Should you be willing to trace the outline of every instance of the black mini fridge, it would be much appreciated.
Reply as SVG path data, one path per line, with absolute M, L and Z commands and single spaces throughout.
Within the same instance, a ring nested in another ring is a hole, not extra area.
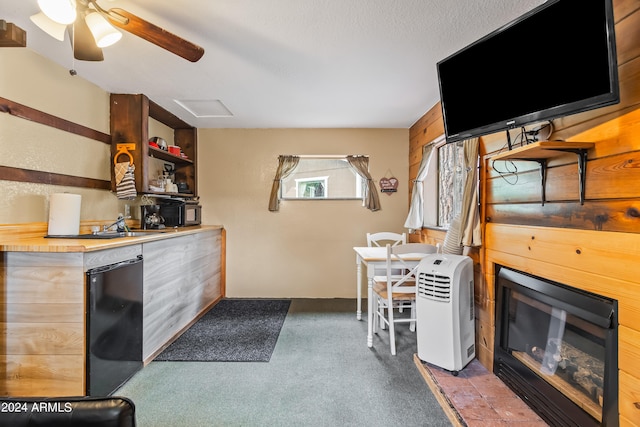
M 86 383 L 86 395 L 91 396 L 107 396 L 111 394 L 142 368 L 142 342 L 143 282 L 142 255 L 136 258 L 88 270 L 86 274 L 87 284 L 87 296 L 86 329 L 87 334 Z

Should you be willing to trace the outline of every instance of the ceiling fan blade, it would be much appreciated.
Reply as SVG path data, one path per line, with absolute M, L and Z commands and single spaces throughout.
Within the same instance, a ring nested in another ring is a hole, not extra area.
M 77 18 L 72 27 L 71 41 L 72 43 L 75 59 L 87 61 L 103 61 L 104 58 L 102 49 L 98 48 L 95 42 L 95 40 L 89 28 L 84 19 L 84 15 Z
M 192 62 L 196 62 L 204 55 L 204 49 L 199 46 L 169 32 L 129 12 L 119 8 L 109 9 L 108 14 L 111 23 L 115 26 L 144 39 L 177 55 Z M 126 24 L 114 17 L 114 13 L 129 20 Z

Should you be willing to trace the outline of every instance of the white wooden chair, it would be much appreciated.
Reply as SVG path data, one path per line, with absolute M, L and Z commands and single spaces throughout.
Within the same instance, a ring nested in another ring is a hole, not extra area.
M 407 243 L 407 237 L 406 233 L 384 232 L 379 232 L 375 233 L 367 233 L 367 247 L 375 247 L 373 246 L 381 247 L 385 247 L 388 243 L 393 247 L 398 245 Z M 386 269 L 376 269 L 374 275 L 386 275 Z M 403 272 L 399 270 L 394 270 L 394 274 L 400 274 Z
M 391 244 L 391 246 L 396 246 L 400 244 L 407 244 L 407 237 L 406 233 L 386 232 L 377 232 L 375 233 L 367 233 L 367 247 L 383 247 L 387 244 Z M 374 275 L 378 276 L 382 276 L 386 275 L 386 269 L 375 269 Z M 392 274 L 397 275 L 402 274 L 402 270 L 394 269 Z M 401 313 L 405 307 L 405 303 L 400 303 L 399 308 Z M 384 325 L 381 325 L 382 329 L 384 329 Z
M 393 246 L 386 244 L 387 251 L 386 274 L 382 276 L 375 276 L 373 290 L 373 332 L 377 333 L 378 324 L 382 330 L 386 324 L 389 328 L 389 335 L 390 347 L 392 355 L 396 355 L 395 334 L 395 323 L 410 323 L 410 330 L 415 332 L 415 326 L 416 277 L 418 264 L 410 265 L 402 259 L 401 254 L 426 254 L 436 253 L 437 249 L 433 245 L 418 243 L 410 243 Z M 411 308 L 410 316 L 394 317 L 394 310 L 399 308 L 405 304 L 409 304 Z M 392 264 L 403 265 L 402 274 L 398 275 L 393 274 Z
M 380 247 L 384 247 L 388 243 L 393 246 L 397 246 L 399 244 L 407 244 L 407 237 L 406 233 L 384 232 L 378 232 L 376 233 L 367 233 L 367 246 L 371 247 L 375 246 Z

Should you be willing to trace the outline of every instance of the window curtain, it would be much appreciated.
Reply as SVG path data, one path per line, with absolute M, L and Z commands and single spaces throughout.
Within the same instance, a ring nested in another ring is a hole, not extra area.
M 350 155 L 346 157 L 349 164 L 366 182 L 363 189 L 363 206 L 372 211 L 380 210 L 380 203 L 378 193 L 372 178 L 368 170 L 369 162 L 369 158 L 365 156 L 356 156 Z
M 422 228 L 424 219 L 424 202 L 423 198 L 424 186 L 424 181 L 426 178 L 435 150 L 434 151 L 435 144 L 428 144 L 423 148 L 422 158 L 416 178 L 414 181 L 411 202 L 409 212 L 404 225 L 405 228 L 409 229 L 409 233 L 413 233 L 414 231 Z
M 278 157 L 279 163 L 272 185 L 269 203 L 269 211 L 275 212 L 279 210 L 280 199 L 279 194 L 281 184 L 281 180 L 289 176 L 297 166 L 299 162 L 299 157 L 290 155 L 282 155 Z
M 460 237 L 461 245 L 467 248 L 475 246 L 481 246 L 481 232 L 478 199 L 478 166 L 479 144 L 479 138 L 473 138 L 464 141 L 464 155 L 465 167 L 467 172 L 460 215 Z

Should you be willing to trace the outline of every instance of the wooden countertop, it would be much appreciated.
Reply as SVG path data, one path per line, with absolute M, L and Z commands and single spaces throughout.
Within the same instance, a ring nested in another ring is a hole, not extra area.
M 150 232 L 146 236 L 124 237 L 105 239 L 79 239 L 57 238 L 45 238 L 46 232 L 30 230 L 29 224 L 23 225 L 25 233 L 20 233 L 20 223 L 4 226 L 0 224 L 0 251 L 9 252 L 54 252 L 58 253 L 73 252 L 88 252 L 114 248 L 160 240 L 202 232 L 208 230 L 218 230 L 224 227 L 217 225 L 207 225 L 173 228 L 168 229 L 164 232 Z

